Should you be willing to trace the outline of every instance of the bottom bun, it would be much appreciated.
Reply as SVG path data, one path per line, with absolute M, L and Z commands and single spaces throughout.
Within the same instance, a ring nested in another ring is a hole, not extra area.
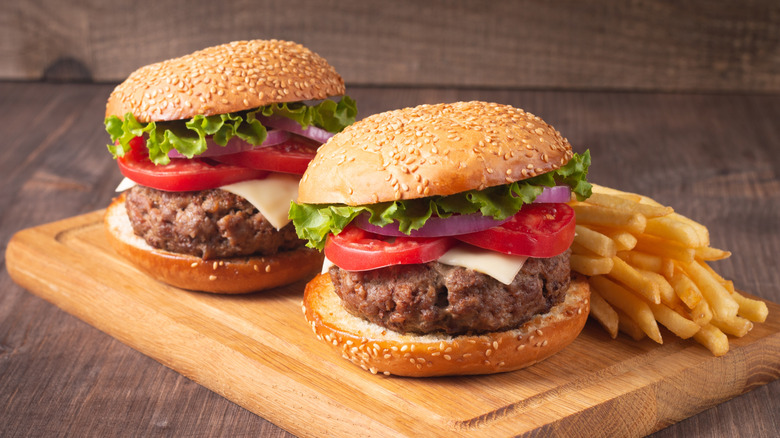
M 288 284 L 314 275 L 321 270 L 323 256 L 316 250 L 305 248 L 282 252 L 269 256 L 240 257 L 205 260 L 195 256 L 175 253 L 150 247 L 141 237 L 134 234 L 132 227 L 125 208 L 124 194 L 110 204 L 104 215 L 104 222 L 109 242 L 115 250 L 149 275 L 165 283 L 184 289 L 223 294 L 237 294 L 254 292 Z
M 341 352 L 343 357 L 370 372 L 416 377 L 455 375 L 486 374 L 517 370 L 534 364 L 560 351 L 578 336 L 585 324 L 589 310 L 590 293 L 587 280 L 582 277 L 573 277 L 564 302 L 555 306 L 547 313 L 537 315 L 517 329 L 478 335 L 406 334 L 395 332 L 352 315 L 344 309 L 327 273 L 319 275 L 307 284 L 302 304 L 305 317 L 317 336 Z

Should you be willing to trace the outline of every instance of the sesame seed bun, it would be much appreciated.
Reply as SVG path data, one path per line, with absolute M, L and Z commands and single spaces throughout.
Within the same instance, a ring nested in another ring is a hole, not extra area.
M 517 370 L 536 363 L 560 351 L 574 340 L 584 327 L 589 310 L 590 293 L 587 281 L 582 277 L 572 278 L 565 300 L 551 309 L 548 313 L 537 315 L 518 328 L 506 331 L 475 335 L 452 336 L 444 334 L 401 334 L 364 320 L 349 313 L 344 309 L 328 274 L 320 274 L 306 285 L 302 306 L 304 316 L 316 335 L 341 353 L 343 357 L 370 372 L 416 377 L 452 375 L 487 374 Z
M 350 126 L 323 145 L 309 166 L 300 184 L 298 202 L 313 204 L 336 203 L 351 205 L 362 205 L 395 200 L 412 199 L 438 195 L 444 196 L 474 189 L 482 189 L 525 179 L 554 170 L 566 164 L 573 155 L 569 142 L 557 131 L 537 116 L 511 106 L 482 102 L 458 102 L 449 104 L 424 105 L 372 115 Z
M 297 43 L 275 40 L 254 40 L 233 42 L 200 50 L 191 54 L 142 67 L 134 72 L 110 94 L 106 108 L 106 117 L 113 115 L 121 118 L 129 111 L 141 122 L 179 120 L 192 118 L 196 115 L 214 115 L 256 108 L 267 104 L 321 99 L 345 94 L 344 80 L 323 58 Z
M 309 278 L 321 269 L 323 258 L 322 254 L 309 248 L 301 248 L 296 250 L 281 252 L 271 256 L 264 256 L 225 258 L 216 260 L 204 260 L 198 257 L 170 252 L 153 248 L 134 233 L 125 208 L 125 195 L 122 194 L 109 205 L 104 216 L 104 222 L 109 242 L 114 249 L 140 269 L 159 281 L 184 289 L 223 294 L 237 294 L 254 292 L 292 283 L 304 278 Z

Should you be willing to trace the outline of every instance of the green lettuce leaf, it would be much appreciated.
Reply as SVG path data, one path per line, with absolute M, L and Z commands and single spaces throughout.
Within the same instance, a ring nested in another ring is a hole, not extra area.
M 453 214 L 469 214 L 477 212 L 501 220 L 512 216 L 520 210 L 523 204 L 531 203 L 543 190 L 544 186 L 551 187 L 559 184 L 568 185 L 581 201 L 591 196 L 592 186 L 586 179 L 591 160 L 589 150 L 581 155 L 575 154 L 566 165 L 556 170 L 532 178 L 482 190 L 472 190 L 447 196 L 439 196 L 358 206 L 349 206 L 337 204 L 303 204 L 291 203 L 289 215 L 300 238 L 308 241 L 307 246 L 323 250 L 327 235 L 331 233 L 338 234 L 357 216 L 366 211 L 370 215 L 369 222 L 374 225 L 383 226 L 397 222 L 400 231 L 407 234 L 422 227 L 431 216 L 446 218 Z
M 130 150 L 129 142 L 133 137 L 145 135 L 150 160 L 157 165 L 169 164 L 170 160 L 168 153 L 174 149 L 189 158 L 205 152 L 207 147 L 206 137 L 211 137 L 216 144 L 223 146 L 234 136 L 254 145 L 260 145 L 267 138 L 267 130 L 256 117 L 258 113 L 265 116 L 279 116 L 289 118 L 299 123 L 303 129 L 313 125 L 335 134 L 354 122 L 357 114 L 356 102 L 348 96 L 343 96 L 339 102 L 324 100 L 313 106 L 300 102 L 270 104 L 253 110 L 210 116 L 198 115 L 188 120 L 141 123 L 130 113 L 125 114 L 123 119 L 113 115 L 105 118 L 105 127 L 113 142 L 107 146 L 114 157 L 122 156 Z

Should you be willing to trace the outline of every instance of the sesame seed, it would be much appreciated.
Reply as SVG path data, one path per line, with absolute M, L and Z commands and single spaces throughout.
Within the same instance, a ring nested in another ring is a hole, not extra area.
M 210 275 L 209 278 L 210 281 L 213 281 L 217 279 L 218 278 L 214 275 Z

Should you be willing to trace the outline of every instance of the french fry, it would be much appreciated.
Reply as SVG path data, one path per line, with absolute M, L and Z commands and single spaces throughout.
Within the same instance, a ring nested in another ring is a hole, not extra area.
M 729 349 L 728 337 L 720 330 L 712 324 L 708 324 L 704 326 L 693 336 L 695 340 L 711 351 L 716 356 L 721 356 L 727 353 Z
M 664 217 L 658 217 L 647 220 L 647 224 L 645 229 L 645 233 L 682 244 L 685 247 L 692 248 L 696 248 L 704 245 L 699 236 L 692 226 L 684 222 L 676 220 L 671 217 L 668 216 Z
M 658 290 L 660 295 L 661 302 L 671 307 L 676 307 L 683 304 L 680 298 L 676 294 L 673 288 L 664 276 L 655 272 L 638 269 L 638 271 L 646 278 L 656 284 Z
M 736 291 L 730 295 L 739 305 L 738 315 L 739 315 L 753 322 L 765 322 L 768 315 L 768 309 L 765 302 L 745 297 L 738 291 Z
M 722 321 L 714 318 L 710 323 L 725 333 L 731 335 L 738 337 L 742 337 L 748 333 L 753 327 L 753 323 L 749 320 L 736 315 L 735 317 L 726 321 Z
M 694 309 L 703 298 L 702 294 L 696 285 L 680 268 L 674 270 L 674 273 L 670 279 L 670 283 L 678 296 L 685 304 L 690 309 Z
M 603 257 L 596 257 L 578 254 L 572 254 L 570 257 L 570 265 L 572 270 L 587 276 L 600 275 L 609 273 L 613 266 L 613 262 L 611 258 Z
M 635 246 L 637 242 L 636 237 L 627 231 L 619 230 L 600 230 L 601 233 L 605 235 L 611 239 L 615 242 L 615 247 L 617 251 L 628 251 L 632 250 Z
M 613 240 L 606 236 L 581 225 L 575 225 L 575 236 L 574 241 L 591 251 L 603 257 L 611 257 L 615 256 L 616 252 L 615 244 Z
M 625 229 L 633 233 L 638 234 L 643 233 L 646 226 L 647 220 L 642 214 L 627 212 L 594 205 L 582 202 L 571 203 L 576 215 L 577 224 L 591 225 L 603 227 L 615 227 Z
M 705 299 L 702 299 L 694 308 L 690 310 L 690 316 L 693 321 L 699 325 L 702 326 L 709 324 L 713 317 L 712 311 L 709 305 Z
M 697 263 L 708 272 L 710 273 L 710 275 L 728 290 L 733 293 L 734 289 L 733 287 L 733 283 L 725 279 L 710 266 L 706 262 L 697 260 Z
M 661 257 L 680 261 L 684 263 L 690 263 L 694 261 L 694 249 L 685 247 L 674 242 L 668 241 L 655 236 L 645 235 L 637 235 L 637 244 L 634 249 L 638 251 L 647 253 Z
M 768 309 L 766 303 L 745 296 L 735 289 L 733 282 L 724 278 L 706 262 L 730 258 L 731 252 L 710 247 L 709 231 L 705 226 L 648 197 L 593 184 L 593 196 L 584 201 L 570 201 L 577 217 L 577 229 L 571 257 L 572 270 L 590 276 L 592 313 L 614 339 L 617 332 L 624 332 L 637 341 L 646 336 L 662 344 L 658 323 L 663 325 L 680 338 L 693 338 L 718 357 L 729 351 L 728 336 L 745 336 L 753 327 L 754 323 L 767 321 Z
M 634 268 L 618 257 L 613 257 L 613 267 L 608 276 L 614 279 L 628 287 L 639 295 L 651 302 L 656 304 L 660 304 L 660 292 L 657 285 L 651 280 L 647 278 Z
M 575 240 L 571 245 L 572 254 L 577 254 L 592 257 L 601 257 L 601 256 L 586 248 L 580 244 Z
M 667 278 L 671 278 L 674 268 L 674 263 L 669 259 L 665 259 L 659 256 L 636 251 L 619 251 L 616 255 L 627 263 L 637 268 L 658 273 Z
M 588 199 L 588 203 L 614 209 L 628 211 L 641 214 L 648 218 L 652 218 L 664 216 L 671 214 L 674 210 L 670 207 L 658 206 L 640 203 L 641 197 L 635 200 L 628 198 L 622 196 L 596 192 Z
M 689 338 L 699 331 L 701 327 L 697 324 L 681 315 L 664 304 L 648 304 L 656 320 L 680 338 L 685 339 Z
M 645 334 L 659 344 L 663 343 L 661 335 L 654 316 L 650 308 L 647 303 L 630 292 L 620 285 L 610 280 L 603 276 L 594 276 L 590 278 L 590 285 L 611 305 L 618 308 L 627 314 L 630 318 L 636 322 Z
M 718 249 L 707 246 L 703 246 L 695 249 L 695 258 L 699 260 L 709 261 L 713 261 L 722 260 L 727 258 L 731 256 L 731 252 Z
M 604 299 L 597 291 L 591 291 L 590 306 L 590 313 L 605 329 L 610 335 L 612 339 L 616 339 L 618 332 L 618 314 Z
M 616 196 L 636 202 L 640 202 L 642 200 L 642 196 L 634 193 L 626 192 L 600 185 L 596 184 L 592 184 L 592 193 L 606 194 Z
M 642 340 L 646 336 L 641 327 L 632 319 L 624 312 L 617 308 L 613 310 L 615 310 L 618 315 L 618 325 L 619 331 L 624 333 L 631 337 L 633 340 L 638 341 Z
M 693 228 L 699 237 L 700 246 L 705 247 L 709 246 L 710 242 L 708 229 L 703 225 L 685 216 L 681 215 L 677 213 L 673 213 L 669 216 L 676 220 L 686 223 Z
M 721 320 L 728 320 L 736 316 L 739 306 L 729 293 L 718 280 L 711 275 L 709 271 L 704 268 L 697 262 L 693 262 L 686 265 L 682 266 L 683 269 L 698 287 L 704 297 L 710 306 L 714 316 Z

